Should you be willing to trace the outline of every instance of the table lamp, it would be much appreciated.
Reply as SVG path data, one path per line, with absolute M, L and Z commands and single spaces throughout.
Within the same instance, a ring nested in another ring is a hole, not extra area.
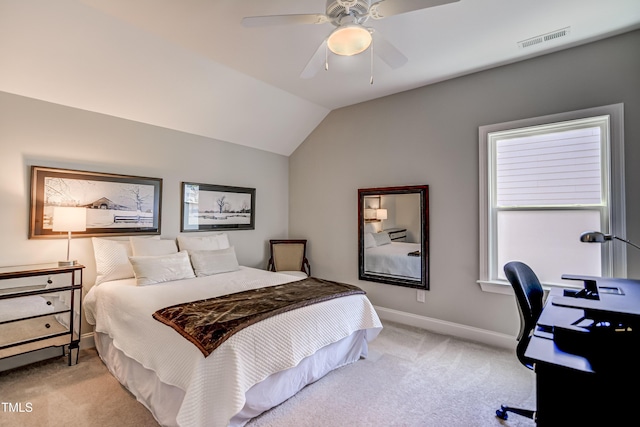
M 364 219 L 367 220 L 371 220 L 376 218 L 376 211 L 375 209 L 365 208 L 364 211 Z
M 613 235 L 601 233 L 602 232 L 588 231 L 590 232 L 585 232 L 581 234 L 580 239 L 581 242 L 594 243 L 603 243 L 614 239 L 619 240 L 628 244 L 640 250 L 640 246 L 637 245 L 627 240 Z
M 82 207 L 54 207 L 53 214 L 53 222 L 52 231 L 56 231 L 67 232 L 68 243 L 67 246 L 67 254 L 66 261 L 59 261 L 58 264 L 60 267 L 65 266 L 72 266 L 77 264 L 77 260 L 70 260 L 70 250 L 71 232 L 86 231 L 86 208 Z

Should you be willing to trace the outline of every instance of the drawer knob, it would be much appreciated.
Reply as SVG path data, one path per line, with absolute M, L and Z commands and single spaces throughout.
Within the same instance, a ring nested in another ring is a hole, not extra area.
M 50 328 L 50 324 L 48 323 L 46 324 L 45 325 L 46 328 Z

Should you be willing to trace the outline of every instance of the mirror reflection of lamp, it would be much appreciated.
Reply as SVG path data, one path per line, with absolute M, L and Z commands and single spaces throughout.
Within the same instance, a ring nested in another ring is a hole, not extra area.
M 387 219 L 387 209 L 377 209 L 375 215 L 376 219 L 380 220 L 381 221 Z
M 367 220 L 372 220 L 376 219 L 376 209 L 365 208 L 364 211 L 364 219 Z
M 53 214 L 53 222 L 52 231 L 67 232 L 67 254 L 66 261 L 59 261 L 58 266 L 71 266 L 77 264 L 77 260 L 70 260 L 70 250 L 71 232 L 86 231 L 86 208 L 82 207 L 54 207 Z

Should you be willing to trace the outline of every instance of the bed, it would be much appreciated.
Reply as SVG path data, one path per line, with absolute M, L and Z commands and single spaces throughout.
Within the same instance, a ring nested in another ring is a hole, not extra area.
M 367 355 L 368 343 L 376 337 L 382 326 L 373 306 L 364 294 L 351 295 L 332 299 L 275 315 L 245 328 L 231 336 L 206 357 L 197 347 L 171 328 L 151 317 L 155 312 L 172 305 L 299 281 L 299 277 L 237 265 L 234 252 L 226 236 L 217 235 L 199 238 L 178 238 L 179 252 L 167 248 L 169 254 L 139 255 L 150 251 L 129 251 L 126 242 L 93 238 L 98 278 L 84 299 L 87 322 L 95 326 L 94 335 L 98 353 L 112 374 L 146 406 L 162 426 L 242 426 L 252 418 L 284 401 L 308 384 L 312 383 L 338 367 L 354 362 Z M 172 260 L 189 256 L 192 272 L 185 271 L 173 276 L 180 268 Z M 165 267 L 150 269 L 159 258 L 167 265 L 167 257 L 173 273 L 155 272 Z M 144 246 L 172 245 L 163 241 L 144 242 Z M 163 280 L 144 284 L 153 275 Z M 103 264 L 114 264 L 116 257 L 121 265 L 116 268 Z M 130 265 L 123 264 L 127 257 Z M 146 264 L 141 270 L 139 262 Z
M 421 250 L 421 243 L 416 243 L 396 242 L 391 240 L 386 232 L 381 232 L 373 233 L 369 232 L 365 234 L 365 243 L 364 264 L 365 272 L 370 273 L 421 280 L 422 276 L 422 260 L 419 255 Z

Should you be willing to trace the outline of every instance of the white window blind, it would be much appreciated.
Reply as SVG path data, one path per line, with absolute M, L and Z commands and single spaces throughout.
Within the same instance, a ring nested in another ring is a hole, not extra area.
M 496 203 L 497 207 L 517 206 L 598 205 L 602 203 L 601 154 L 601 143 L 600 126 L 572 130 L 496 140 Z

